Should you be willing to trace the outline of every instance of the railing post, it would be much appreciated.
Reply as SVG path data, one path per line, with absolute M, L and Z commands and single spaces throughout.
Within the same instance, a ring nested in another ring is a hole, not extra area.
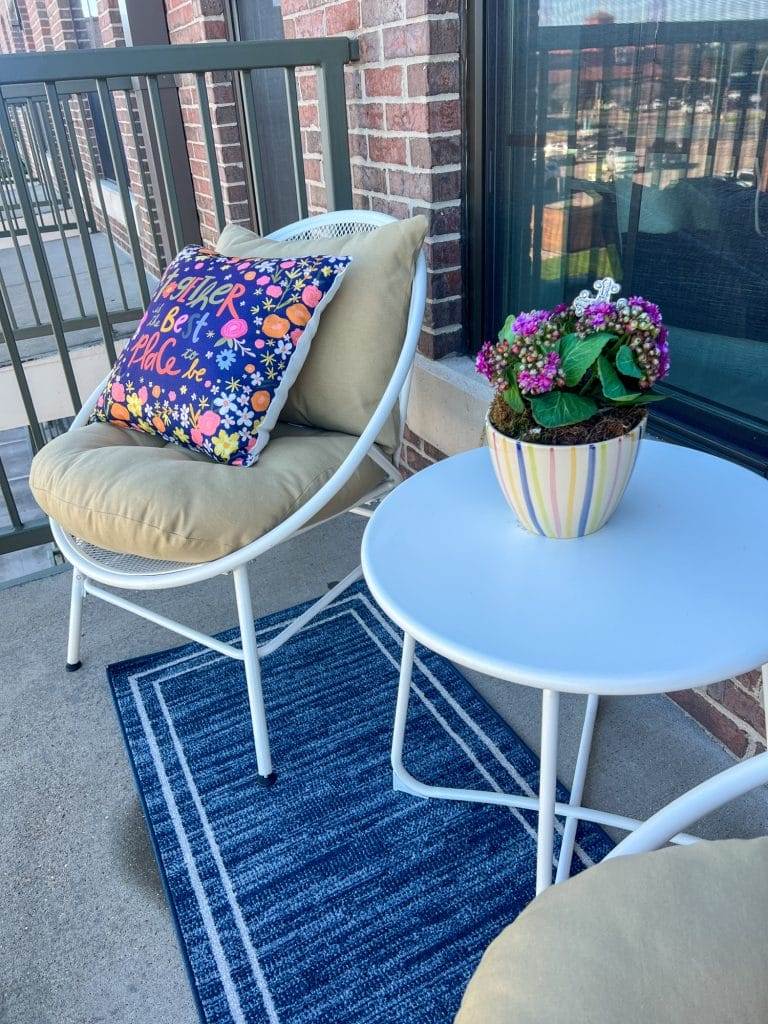
M 353 208 L 353 199 L 348 139 L 348 127 L 344 72 L 344 64 L 340 61 L 321 63 L 317 69 L 317 80 L 320 124 L 323 152 L 323 165 L 327 203 L 329 211 Z

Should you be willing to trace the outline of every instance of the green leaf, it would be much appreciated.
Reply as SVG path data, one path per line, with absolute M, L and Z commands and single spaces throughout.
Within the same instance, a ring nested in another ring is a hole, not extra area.
M 572 387 L 577 384 L 602 352 L 606 345 L 617 337 L 609 332 L 600 332 L 583 338 L 574 332 L 561 339 L 560 348 L 561 363 L 566 385 Z
M 523 413 L 526 409 L 516 381 L 514 371 L 510 371 L 508 378 L 509 387 L 501 394 L 508 405 L 517 413 Z
M 541 426 L 554 428 L 584 421 L 588 419 L 598 411 L 597 405 L 592 400 L 570 392 L 560 391 L 552 391 L 546 394 L 531 397 L 530 402 L 534 419 Z
M 640 398 L 636 400 L 635 404 L 642 405 L 650 404 L 656 402 L 665 400 L 667 396 L 665 395 L 650 393 L 644 393 Z
M 640 392 L 630 392 L 624 385 L 610 361 L 604 356 L 600 356 L 598 360 L 598 373 L 605 397 L 612 401 L 624 404 L 634 403 L 645 396 Z
M 644 372 L 638 367 L 633 353 L 629 346 L 623 344 L 618 350 L 616 357 L 616 367 L 619 372 L 626 376 L 637 378 L 641 378 Z
M 501 329 L 498 334 L 498 341 L 510 341 L 513 335 L 512 326 L 515 319 L 516 319 L 514 315 L 509 315 L 505 321 Z

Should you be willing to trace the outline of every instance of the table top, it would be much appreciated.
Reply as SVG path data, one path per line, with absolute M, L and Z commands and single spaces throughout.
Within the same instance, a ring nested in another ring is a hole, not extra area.
M 402 483 L 381 505 L 367 525 L 361 558 L 367 584 L 383 611 L 421 643 L 466 667 L 522 684 L 580 693 L 620 694 L 662 692 L 708 684 L 768 663 L 768 481 L 747 470 L 699 451 L 645 439 L 632 478 L 616 513 L 600 532 L 574 540 L 555 540 L 532 535 L 520 528 L 496 481 L 486 448 L 445 459 Z

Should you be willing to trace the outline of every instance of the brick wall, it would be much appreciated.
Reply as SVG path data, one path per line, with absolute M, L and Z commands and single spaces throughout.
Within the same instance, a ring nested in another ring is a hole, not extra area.
M 239 127 L 238 110 L 230 77 L 225 72 L 207 76 L 207 91 L 223 197 L 226 221 L 253 227 L 249 205 L 246 165 Z M 214 242 L 218 234 L 198 100 L 194 80 L 191 76 L 185 76 L 179 94 L 203 240 L 208 243 Z M 219 41 L 230 38 L 224 0 L 165 0 L 168 29 L 171 43 L 189 43 Z
M 314 0 L 283 0 L 282 9 L 286 37 L 349 34 L 358 38 L 361 60 L 346 71 L 355 206 L 405 217 L 423 212 L 430 224 L 426 250 L 429 272 L 428 301 L 420 349 L 433 359 L 463 349 L 462 314 L 461 232 L 462 210 L 460 62 L 459 53 L 461 31 L 458 0 L 334 0 L 325 3 Z M 309 71 L 299 74 L 300 110 L 309 198 L 312 210 L 323 210 L 325 203 L 314 76 Z

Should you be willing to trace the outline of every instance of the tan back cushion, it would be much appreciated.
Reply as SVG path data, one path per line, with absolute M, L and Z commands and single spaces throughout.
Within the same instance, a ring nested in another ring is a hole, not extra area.
M 765 1024 L 768 1018 L 768 838 L 700 843 L 611 860 L 545 891 L 490 944 L 467 989 L 454 1024 L 703 1024 Z
M 225 256 L 269 258 L 316 255 L 350 256 L 353 260 L 335 297 L 325 310 L 308 356 L 283 408 L 281 420 L 359 436 L 369 421 L 391 377 L 404 340 L 416 260 L 426 235 L 427 221 L 422 215 L 407 220 L 394 222 L 371 231 L 342 237 L 278 242 L 261 237 L 243 227 L 227 225 L 215 246 Z M 396 407 L 377 440 L 391 454 L 397 445 L 400 413 Z

